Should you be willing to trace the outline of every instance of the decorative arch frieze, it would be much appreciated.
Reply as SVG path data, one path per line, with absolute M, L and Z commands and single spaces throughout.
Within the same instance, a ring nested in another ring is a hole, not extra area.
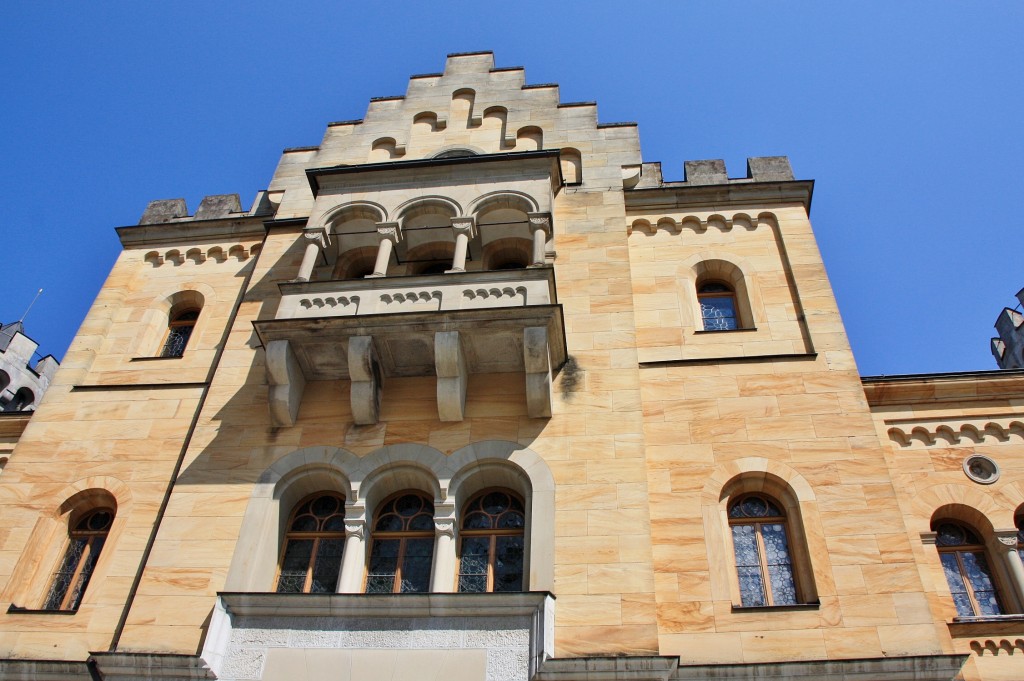
M 218 264 L 232 258 L 238 261 L 244 261 L 256 255 L 261 248 L 261 244 L 255 244 L 248 246 L 241 244 L 235 244 L 228 247 L 227 251 L 221 246 L 215 246 L 204 249 L 197 247 L 187 248 L 184 253 L 178 249 L 170 249 L 166 251 L 153 250 L 146 252 L 143 256 L 143 260 L 155 268 L 169 263 L 174 266 L 187 265 L 201 265 L 208 262 Z
M 915 425 L 911 423 L 892 425 L 888 428 L 887 433 L 891 441 L 904 448 L 941 446 L 939 447 L 960 446 L 968 447 L 979 444 L 989 444 L 1024 441 L 1024 423 L 1017 420 L 996 421 L 992 420 L 980 420 L 976 421 L 951 422 Z
M 737 212 L 729 216 L 713 213 L 705 215 L 645 216 L 635 218 L 627 228 L 627 234 L 638 232 L 645 235 L 652 236 L 661 231 L 677 234 L 688 231 L 696 235 L 707 233 L 710 229 L 720 232 L 727 232 L 737 229 L 753 231 L 761 227 L 773 227 L 778 224 L 776 216 L 770 212 L 763 212 L 754 217 L 747 213 Z

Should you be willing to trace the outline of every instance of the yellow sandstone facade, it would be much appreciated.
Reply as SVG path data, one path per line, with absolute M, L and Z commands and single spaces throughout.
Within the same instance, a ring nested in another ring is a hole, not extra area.
M 0 678 L 392 679 L 410 676 L 494 681 L 540 679 L 1019 679 L 1024 677 L 1024 575 L 1018 545 L 1024 510 L 1024 376 L 1016 371 L 872 378 L 859 375 L 809 222 L 812 182 L 795 180 L 786 158 L 751 158 L 745 178 L 729 179 L 720 161 L 687 162 L 684 182 L 664 182 L 658 164 L 642 162 L 636 124 L 599 124 L 594 103 L 561 103 L 556 85 L 530 86 L 520 68 L 495 68 L 491 53 L 449 55 L 444 72 L 412 77 L 406 96 L 373 99 L 363 120 L 330 123 L 320 146 L 286 149 L 267 189 L 245 210 L 235 196 L 208 196 L 192 216 L 182 200 L 153 201 L 137 226 L 118 228 L 123 250 L 34 417 L 9 432 L 16 443 L 0 482 L 2 516 Z

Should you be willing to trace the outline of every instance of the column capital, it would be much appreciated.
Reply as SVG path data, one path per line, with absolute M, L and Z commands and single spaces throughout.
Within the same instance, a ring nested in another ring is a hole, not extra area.
M 476 227 L 475 218 L 471 216 L 469 217 L 455 217 L 451 218 L 451 225 L 456 235 L 460 234 L 464 234 L 471 239 L 476 235 Z
M 1016 549 L 1018 546 L 1018 531 L 1015 527 L 1014 529 L 998 530 L 994 530 L 993 533 L 994 538 L 1001 544 L 1011 549 Z
M 329 242 L 329 237 L 325 228 L 321 227 L 316 227 L 312 228 L 305 228 L 302 233 L 303 237 L 307 243 L 314 243 L 325 250 Z
M 398 222 L 383 222 L 381 223 L 376 223 L 376 229 L 379 237 L 383 240 L 388 240 L 395 244 L 399 243 L 402 237 L 401 228 Z
M 361 540 L 365 538 L 365 521 L 361 519 L 345 519 L 345 533 L 346 537 L 354 537 Z
M 546 212 L 538 213 L 528 213 L 527 216 L 529 223 L 529 227 L 531 232 L 539 230 L 543 230 L 546 234 L 551 235 L 551 214 Z
M 434 522 L 436 534 L 454 538 L 455 534 L 455 521 L 451 518 L 435 518 Z

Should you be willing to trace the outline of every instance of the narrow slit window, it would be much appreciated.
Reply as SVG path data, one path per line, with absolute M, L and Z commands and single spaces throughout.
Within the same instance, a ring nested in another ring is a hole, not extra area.
M 69 540 L 62 559 L 53 576 L 48 594 L 42 608 L 44 610 L 61 610 L 76 611 L 80 605 L 113 522 L 114 512 L 109 509 L 97 509 L 88 513 L 78 520 L 69 532 Z
M 332 593 L 336 591 L 342 561 L 345 539 L 344 516 L 344 499 L 336 494 L 327 493 L 313 496 L 298 505 L 292 513 L 282 551 L 276 588 L 277 593 Z
M 378 512 L 371 537 L 372 543 L 365 592 L 369 594 L 376 593 L 422 593 L 429 592 L 434 542 L 434 507 L 432 501 L 420 493 L 404 493 L 383 504 Z
M 759 495 L 746 495 L 732 503 L 728 512 L 734 550 L 742 606 L 749 607 L 794 605 L 800 602 L 795 581 L 786 518 L 774 501 Z
M 525 544 L 524 540 L 525 514 L 522 501 L 516 496 L 504 490 L 492 490 L 476 496 L 466 505 L 461 522 L 458 592 L 521 592 L 523 588 Z
M 698 289 L 698 299 L 700 307 L 704 331 L 725 331 L 739 328 L 735 289 L 723 282 L 714 281 L 701 284 Z

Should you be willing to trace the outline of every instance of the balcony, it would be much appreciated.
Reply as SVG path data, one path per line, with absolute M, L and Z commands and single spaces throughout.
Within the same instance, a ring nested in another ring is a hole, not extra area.
M 551 415 L 551 373 L 564 363 L 566 355 L 562 309 L 557 303 L 553 268 L 546 266 L 520 269 L 280 284 L 281 300 L 276 319 L 253 322 L 266 351 L 271 413 L 275 425 L 294 425 L 306 381 L 320 380 L 351 380 L 352 415 L 357 424 L 377 423 L 384 378 L 436 375 L 438 412 L 441 421 L 458 421 L 464 419 L 468 374 L 525 372 L 528 414 L 541 419 Z

